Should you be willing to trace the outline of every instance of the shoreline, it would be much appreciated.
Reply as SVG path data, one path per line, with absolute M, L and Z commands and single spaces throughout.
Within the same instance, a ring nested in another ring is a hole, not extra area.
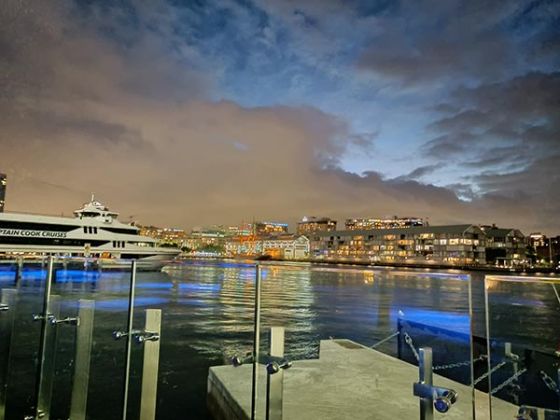
M 529 274 L 556 275 L 560 274 L 560 270 L 552 268 L 508 268 L 492 266 L 468 265 L 423 264 L 413 263 L 409 264 L 360 261 L 334 260 L 300 259 L 292 260 L 277 258 L 241 257 L 207 257 L 183 256 L 178 260 L 219 260 L 248 261 L 256 263 L 262 262 L 265 263 L 269 262 L 292 263 L 306 263 L 315 265 L 348 266 L 371 267 L 369 268 L 381 267 L 413 269 L 455 270 L 464 271 L 488 272 L 494 274 Z

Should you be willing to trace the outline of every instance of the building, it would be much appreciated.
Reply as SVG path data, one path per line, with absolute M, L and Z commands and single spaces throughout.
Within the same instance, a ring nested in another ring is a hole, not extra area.
M 337 221 L 331 219 L 327 217 L 322 217 L 320 218 L 312 216 L 313 217 L 303 217 L 302 221 L 298 222 L 297 229 L 297 235 L 306 235 L 314 232 L 325 231 L 336 231 L 337 225 Z
M 4 174 L 0 173 L 0 212 L 4 212 L 5 202 L 5 197 L 7 185 L 7 176 Z
M 490 226 L 481 226 L 486 235 L 486 259 L 488 264 L 499 266 L 510 267 L 528 264 L 527 249 L 527 244 L 526 239 L 522 232 L 517 229 L 509 228 L 499 228 L 495 225 Z
M 336 231 L 332 232 L 317 232 L 310 237 L 310 250 L 312 258 L 319 260 L 359 261 L 366 262 L 417 264 L 466 265 L 482 265 L 486 263 L 485 256 L 485 245 L 486 235 L 478 226 L 470 225 L 452 225 L 450 226 L 417 226 L 402 228 Z
M 560 236 L 553 237 L 549 238 L 541 233 L 532 233 L 529 237 L 529 247 L 528 252 L 531 252 L 532 256 L 532 262 L 541 265 L 547 265 L 551 264 L 555 267 L 559 266 L 560 262 Z
M 345 224 L 345 230 L 360 230 L 381 229 L 402 228 L 418 226 L 426 226 L 429 224 L 421 218 L 411 217 L 404 217 L 400 218 L 396 216 L 386 219 L 374 218 L 368 218 L 346 219 Z
M 229 228 L 219 225 L 213 225 L 215 226 L 201 227 L 194 227 L 185 240 L 185 246 L 190 251 L 211 251 L 217 253 L 223 253 L 224 249 L 224 242 L 229 233 Z
M 276 235 L 284 234 L 288 232 L 288 223 L 272 222 L 256 222 L 254 228 L 255 228 L 254 232 L 256 236 L 261 236 Z
M 243 240 L 243 238 L 237 237 L 226 239 L 225 244 L 226 255 L 231 256 L 237 256 L 256 257 L 265 255 L 273 258 L 284 259 L 308 259 L 310 252 L 310 243 L 308 237 L 287 234 L 255 239 L 251 241 Z
M 138 226 L 140 229 L 140 234 L 142 235 L 151 237 L 157 240 L 162 245 L 173 245 L 181 247 L 184 246 L 184 242 L 186 239 L 186 233 L 183 229 L 171 228 L 162 228 L 154 226 Z

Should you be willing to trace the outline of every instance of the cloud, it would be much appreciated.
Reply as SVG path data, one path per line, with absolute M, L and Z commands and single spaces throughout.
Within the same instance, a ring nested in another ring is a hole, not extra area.
M 436 170 L 436 165 L 405 165 L 408 177 L 389 179 L 374 170 L 361 175 L 342 169 L 341 158 L 349 147 L 375 145 L 380 134 L 357 136 L 348 121 L 310 105 L 278 105 L 247 106 L 232 100 L 215 99 L 231 63 L 215 62 L 215 51 L 203 54 L 221 35 L 179 32 L 181 20 L 196 23 L 202 14 L 227 7 L 233 15 L 247 13 L 226 2 L 195 12 L 166 3 L 132 2 L 128 11 L 115 6 L 81 6 L 66 1 L 47 6 L 10 0 L 10 7 L 23 6 L 21 13 L 15 7 L 16 18 L 1 16 L 10 26 L 0 24 L 0 54 L 11 59 L 1 61 L 0 76 L 7 86 L 0 95 L 0 167 L 9 174 L 8 209 L 59 214 L 63 209 L 67 214 L 87 198 L 89 190 L 122 213 L 124 221 L 133 214 L 143 223 L 184 226 L 220 223 L 234 223 L 255 218 L 270 218 L 294 222 L 304 214 L 322 214 L 342 219 L 346 217 L 403 214 L 430 217 L 432 223 L 489 223 L 489 213 L 498 216 L 501 222 L 525 228 L 560 227 L 559 221 L 529 217 L 535 213 L 533 202 L 521 202 L 515 194 L 494 194 L 515 177 L 498 177 L 489 173 L 475 181 L 484 185 L 489 194 L 465 203 L 452 190 L 417 181 Z M 491 97 L 474 89 L 458 91 L 451 107 L 441 107 L 442 123 L 432 126 L 438 133 L 444 131 L 450 145 L 455 144 L 454 131 L 468 129 L 468 125 L 452 122 L 454 109 L 463 110 L 468 103 L 480 104 L 484 112 L 493 112 L 496 106 Z M 555 129 L 542 120 L 538 126 L 519 125 L 523 138 L 542 137 L 549 129 L 552 141 Z M 310 20 L 301 30 L 313 31 L 322 25 L 320 9 L 299 8 Z M 533 167 L 535 177 L 544 175 L 538 169 L 552 170 L 552 160 Z M 254 22 L 241 29 L 250 33 Z M 332 10 L 342 10 L 335 1 Z M 488 89 L 500 89 L 500 85 L 490 85 Z
M 560 197 L 556 191 L 560 175 L 559 165 L 560 155 L 560 73 L 533 72 L 502 82 L 485 84 L 472 88 L 460 88 L 450 97 L 449 112 L 430 125 L 430 129 L 440 135 L 424 145 L 424 155 L 445 162 L 454 161 L 460 166 L 478 171 L 465 177 L 465 181 L 476 186 L 476 198 L 492 203 L 500 197 L 535 205 L 532 213 L 537 220 L 545 221 L 552 220 L 560 211 Z M 454 189 L 462 195 L 461 189 Z
M 554 16 L 558 16 L 559 6 L 553 2 L 517 1 L 506 1 L 494 2 L 453 0 L 443 3 L 433 0 L 402 1 L 394 12 L 378 17 L 378 31 L 357 61 L 359 68 L 385 79 L 416 86 L 431 84 L 440 86 L 465 81 L 495 81 L 523 72 L 528 59 L 539 65 L 557 63 L 559 58 L 550 54 L 551 40 L 556 38 L 558 31 Z

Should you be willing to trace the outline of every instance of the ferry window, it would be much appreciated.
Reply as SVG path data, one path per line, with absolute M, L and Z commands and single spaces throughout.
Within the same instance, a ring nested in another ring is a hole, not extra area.
M 87 227 L 84 226 L 83 229 L 84 233 L 87 233 Z
M 94 233 L 97 234 L 98 233 L 98 229 L 96 226 L 94 229 Z
M 116 248 L 116 242 L 114 241 L 112 243 L 114 248 L 115 246 Z

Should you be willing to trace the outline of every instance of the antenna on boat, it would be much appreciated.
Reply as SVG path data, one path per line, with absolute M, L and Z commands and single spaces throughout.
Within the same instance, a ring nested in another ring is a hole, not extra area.
M 95 196 L 95 195 L 92 191 L 91 196 L 91 202 L 94 202 Z

